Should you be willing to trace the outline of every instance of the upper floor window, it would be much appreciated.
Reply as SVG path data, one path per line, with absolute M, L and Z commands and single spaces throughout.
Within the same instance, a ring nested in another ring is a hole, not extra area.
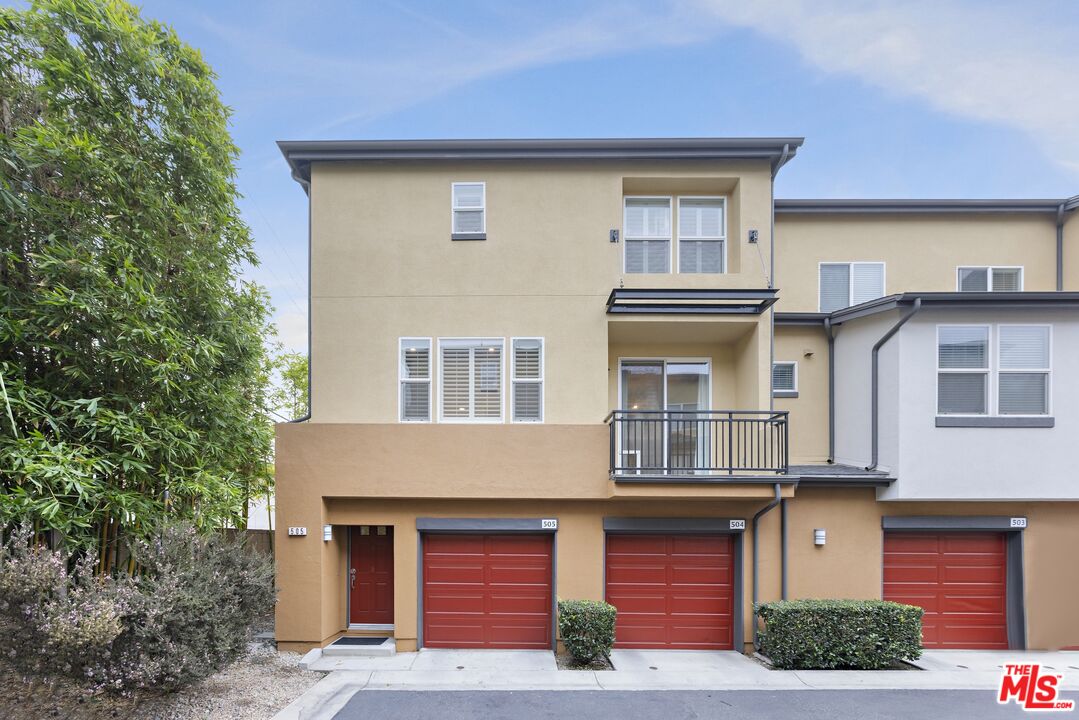
M 819 267 L 819 311 L 830 312 L 869 301 L 883 296 L 885 292 L 885 264 L 881 262 L 853 262 L 849 263 L 821 263 Z
M 1049 393 L 1051 330 L 1047 325 L 997 325 L 997 351 L 994 359 L 991 349 L 992 327 L 987 325 L 940 325 L 938 329 L 938 369 L 937 412 L 942 415 L 1043 415 L 1049 414 Z
M 428 422 L 431 418 L 431 338 L 402 338 L 399 343 L 400 362 L 399 367 L 399 417 L 402 422 Z
M 678 265 L 680 273 L 722 273 L 726 270 L 725 245 L 725 199 L 721 197 L 679 197 L 678 202 Z
M 483 239 L 486 233 L 485 216 L 485 182 L 457 182 L 452 184 L 452 235 L 454 239 Z
M 440 418 L 445 421 L 501 422 L 503 415 L 503 372 L 504 338 L 480 339 L 450 339 L 440 338 Z
M 511 374 L 512 394 L 512 421 L 517 422 L 543 422 L 543 381 L 544 371 L 542 338 L 513 338 L 512 343 L 512 370 Z
M 626 197 L 624 201 L 624 273 L 669 273 L 671 265 L 672 224 L 671 219 L 671 197 Z
M 778 361 L 773 363 L 772 376 L 772 383 L 773 393 L 789 395 L 793 393 L 797 393 L 797 363 L 793 361 Z
M 957 267 L 957 290 L 963 292 L 982 292 L 989 291 L 1000 292 L 1021 291 L 1023 286 L 1023 267 L 1003 267 L 979 266 L 977 267 Z

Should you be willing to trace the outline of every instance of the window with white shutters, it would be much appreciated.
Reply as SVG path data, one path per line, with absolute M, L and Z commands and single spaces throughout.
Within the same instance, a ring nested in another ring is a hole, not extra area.
M 1049 410 L 1050 346 L 1050 327 L 1042 325 L 1001 325 L 998 329 L 998 388 L 997 405 L 999 415 L 1047 415 Z
M 481 239 L 486 232 L 485 217 L 485 183 L 479 182 L 460 182 L 452 184 L 452 235 L 467 239 Z
M 627 197 L 624 201 L 624 272 L 629 273 L 670 273 L 671 237 L 671 197 Z
M 939 326 L 938 331 L 938 414 L 982 415 L 988 413 L 989 347 L 989 328 L 985 326 Z
M 726 271 L 725 252 L 725 200 L 721 197 L 683 197 L 678 199 L 678 265 L 680 273 L 722 273 Z
M 773 392 L 797 392 L 797 366 L 796 362 L 790 361 L 778 361 L 773 364 L 772 376 L 773 388 Z
M 972 266 L 974 267 L 958 267 L 957 272 L 957 289 L 961 292 L 983 292 L 991 290 L 995 292 L 1017 292 L 1022 290 L 1022 281 L 1023 267 L 1015 267 Z
M 427 338 L 402 338 L 399 343 L 400 364 L 399 369 L 399 417 L 402 422 L 427 422 L 431 420 L 431 340 Z
M 819 267 L 819 311 L 830 312 L 873 300 L 885 296 L 885 264 L 881 262 L 854 262 L 852 263 L 821 263 Z
M 512 418 L 513 422 L 542 422 L 544 409 L 543 372 L 543 340 L 539 338 L 513 338 L 512 343 Z
M 475 421 L 496 422 L 502 420 L 503 357 L 504 339 L 440 339 L 440 391 L 441 419 L 448 421 Z

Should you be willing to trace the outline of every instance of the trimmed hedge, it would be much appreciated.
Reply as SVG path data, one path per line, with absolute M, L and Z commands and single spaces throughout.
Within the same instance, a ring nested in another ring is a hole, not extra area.
M 921 654 L 921 634 L 922 608 L 890 602 L 871 600 L 818 600 L 806 599 L 765 603 L 757 605 L 757 616 L 765 623 L 761 636 L 761 652 L 769 658 L 775 667 L 783 669 L 882 669 L 890 667 L 905 659 L 917 659 Z
M 600 657 L 608 657 L 615 639 L 616 607 L 601 601 L 583 600 L 558 600 L 558 622 L 560 635 L 567 650 L 577 663 L 588 663 Z

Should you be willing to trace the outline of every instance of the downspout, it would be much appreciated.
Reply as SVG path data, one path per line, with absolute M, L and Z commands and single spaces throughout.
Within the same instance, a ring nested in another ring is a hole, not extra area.
M 877 469 L 879 457 L 879 351 L 884 344 L 901 329 L 921 308 L 921 298 L 915 298 L 912 306 L 875 344 L 872 349 L 871 372 L 871 463 L 864 469 L 870 472 Z
M 758 522 L 760 518 L 781 503 L 781 486 L 778 482 L 774 484 L 775 494 L 775 499 L 756 513 L 751 520 L 753 561 L 752 574 L 752 601 L 753 609 L 752 616 L 753 630 L 752 635 L 754 648 L 759 650 L 759 633 L 757 623 L 757 613 L 756 609 L 759 597 L 759 549 Z
M 787 506 L 787 499 L 782 499 L 780 505 L 781 537 L 781 600 L 788 600 L 788 595 L 787 549 L 788 543 Z
M 291 177 L 303 188 L 308 198 L 308 271 L 307 275 L 308 285 L 307 332 L 307 366 L 308 404 L 307 411 L 303 416 L 290 420 L 289 423 L 298 423 L 307 421 L 311 419 L 312 389 L 312 345 L 311 341 L 312 335 L 312 300 L 313 290 L 311 282 L 312 274 L 312 215 L 311 182 L 298 174 L 297 169 L 293 168 Z
M 834 328 L 830 317 L 825 317 L 823 325 L 827 340 L 828 354 L 828 453 L 827 464 L 834 464 L 835 460 L 835 385 Z

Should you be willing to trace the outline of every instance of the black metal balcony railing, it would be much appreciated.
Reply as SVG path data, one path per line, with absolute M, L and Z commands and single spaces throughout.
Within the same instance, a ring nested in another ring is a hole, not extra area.
M 615 410 L 606 418 L 610 428 L 610 466 L 612 475 L 662 475 L 666 476 L 755 473 L 786 474 L 788 467 L 788 413 L 784 411 L 729 411 Z

